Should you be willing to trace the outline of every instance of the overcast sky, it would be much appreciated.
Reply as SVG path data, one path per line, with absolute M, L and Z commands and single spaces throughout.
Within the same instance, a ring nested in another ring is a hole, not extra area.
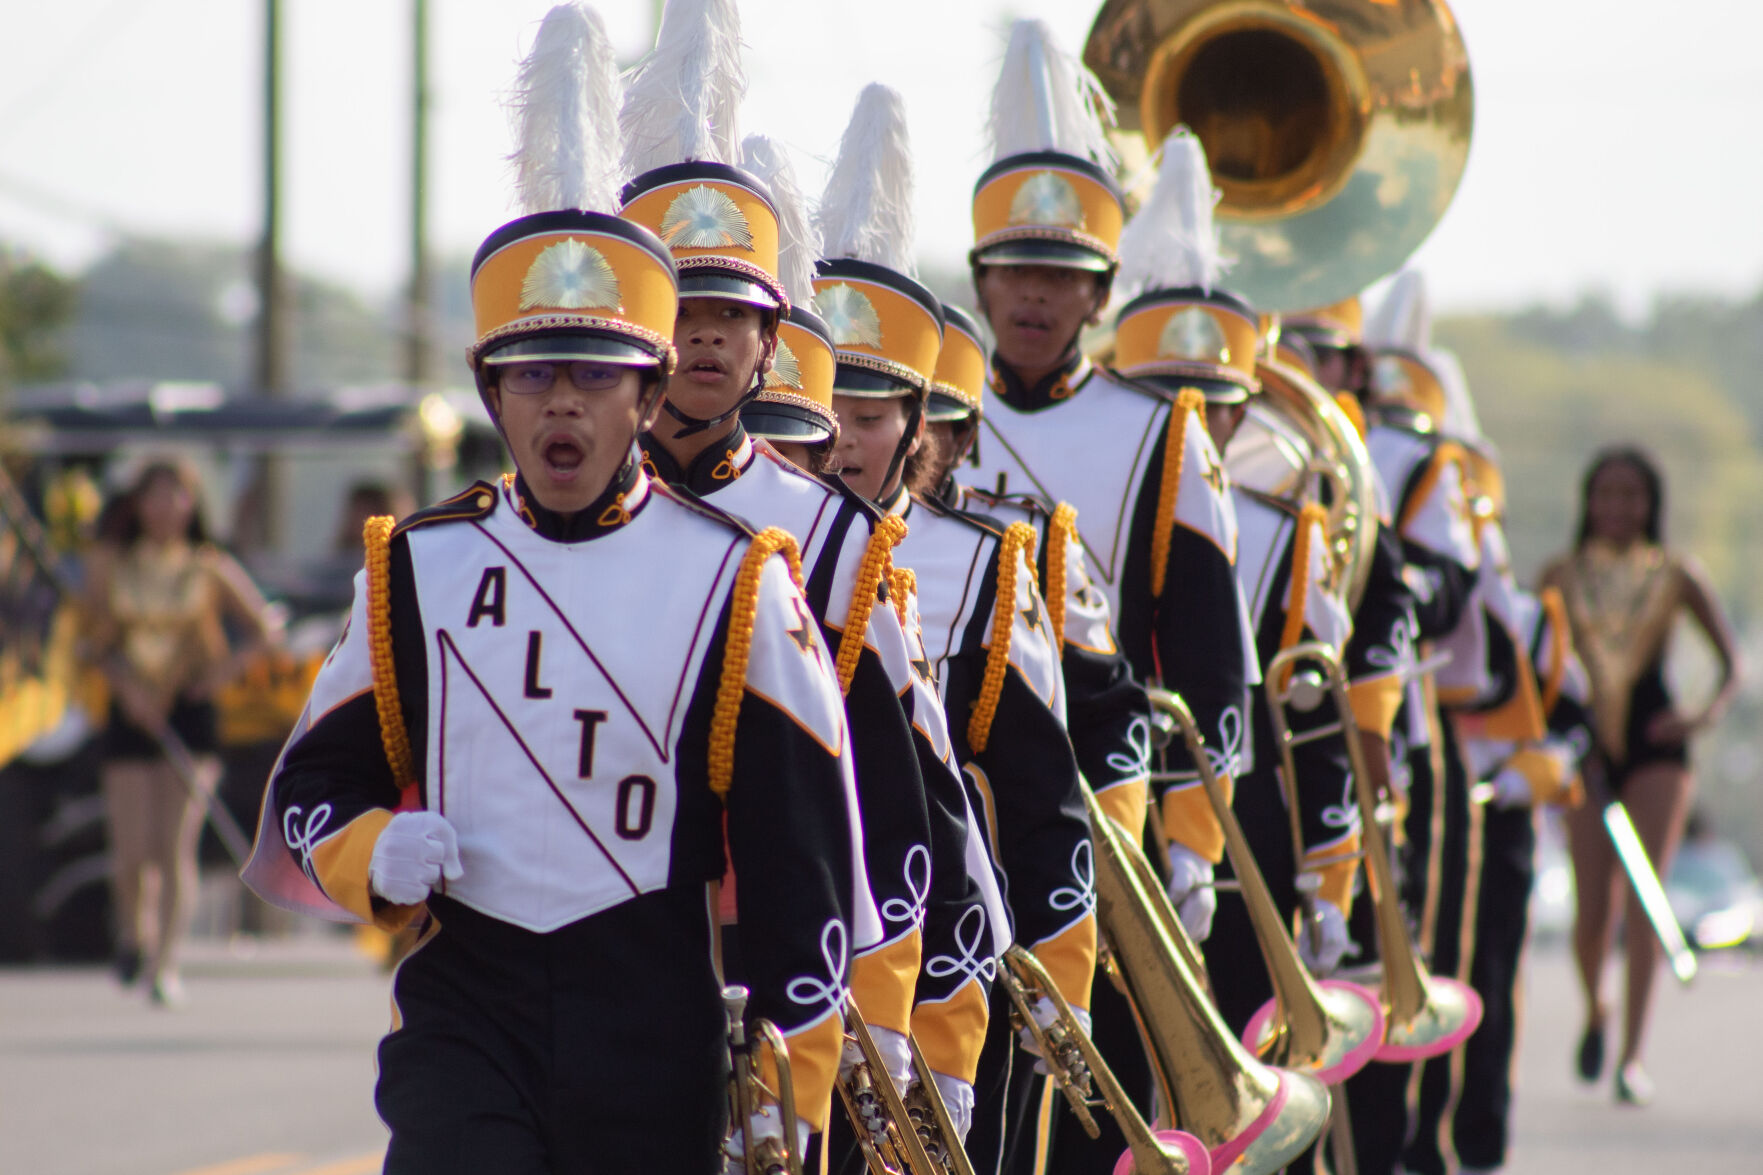
M 1756 57 L 1763 12 L 1753 0 L 1681 0 L 1667 4 L 1463 0 L 1455 6 L 1469 46 L 1478 104 L 1470 168 L 1452 210 L 1418 256 L 1440 305 L 1460 309 L 1571 301 L 1584 290 L 1607 290 L 1634 311 L 1662 292 L 1708 291 L 1747 296 L 1763 285 L 1763 69 Z M 79 5 L 0 0 L 0 30 L 9 63 L 0 74 L 0 238 L 22 243 L 71 268 L 89 261 L 124 231 L 246 241 L 258 235 L 261 212 L 262 5 L 251 0 L 91 0 Z M 1044 16 L 1071 47 L 1080 48 L 1100 0 L 746 0 L 742 7 L 751 83 L 743 127 L 784 140 L 815 192 L 859 88 L 878 79 L 905 92 L 919 171 L 920 255 L 956 261 L 970 242 L 969 191 L 985 163 L 980 128 L 1010 16 Z M 407 270 L 409 0 L 285 0 L 285 245 L 290 263 L 377 294 L 396 288 Z M 431 224 L 437 254 L 466 253 L 513 212 L 505 163 L 511 140 L 502 102 L 546 0 L 431 0 L 433 90 Z M 645 49 L 652 17 L 650 0 L 604 0 L 600 9 L 627 60 Z

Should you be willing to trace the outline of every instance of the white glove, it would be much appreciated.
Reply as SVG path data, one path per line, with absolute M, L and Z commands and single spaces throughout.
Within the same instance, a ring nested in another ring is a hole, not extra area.
M 1490 782 L 1492 790 L 1492 801 L 1499 809 L 1508 810 L 1531 807 L 1535 801 L 1531 784 L 1524 774 L 1515 768 L 1507 767 L 1499 772 Z
M 1171 841 L 1167 851 L 1170 873 L 1167 891 L 1185 930 L 1196 943 L 1202 943 L 1209 937 L 1217 904 L 1213 864 L 1179 843 Z
M 372 891 L 395 905 L 413 905 L 423 902 L 441 879 L 456 880 L 463 875 L 455 830 L 443 815 L 429 811 L 411 811 L 396 814 L 381 832 L 375 844 L 369 865 L 369 878 Z
M 1349 949 L 1355 946 L 1349 935 L 1345 915 L 1332 901 L 1320 899 L 1313 902 L 1313 913 L 1303 921 L 1297 943 L 1298 950 L 1303 963 L 1313 976 L 1326 977 L 1334 972 Z
M 883 1026 L 871 1024 L 868 1028 L 872 1040 L 882 1058 L 887 1074 L 893 1081 L 896 1090 L 903 1094 L 913 1079 L 912 1058 L 908 1036 Z M 864 1058 L 855 1040 L 848 1037 L 843 1045 L 839 1070 L 841 1080 L 846 1080 L 854 1066 L 862 1062 Z
M 746 1132 L 735 1130 L 724 1144 L 724 1175 L 745 1175 L 745 1140 L 750 1135 L 758 1141 L 783 1139 L 783 1118 L 775 1107 L 765 1107 L 751 1114 Z M 809 1123 L 798 1118 L 795 1156 L 800 1159 L 806 1155 L 810 1134 Z
M 938 1093 L 946 1108 L 958 1137 L 956 1141 L 964 1144 L 971 1127 L 975 1103 L 974 1085 L 959 1078 L 932 1071 L 932 1077 Z
M 1042 995 L 1031 1008 L 1031 1014 L 1037 1026 L 1045 1031 L 1059 1020 L 1058 1010 L 1050 997 Z M 1034 1035 L 1025 1027 L 1019 1031 L 1019 1042 L 1024 1051 L 1038 1058 L 1043 1055 Z M 1073 1006 L 1069 1009 L 1086 1036 L 1092 1036 L 1092 1023 L 1090 1013 L 1085 1009 Z M 1048 1073 L 1044 1063 L 1038 1062 L 1035 1068 L 1038 1073 Z

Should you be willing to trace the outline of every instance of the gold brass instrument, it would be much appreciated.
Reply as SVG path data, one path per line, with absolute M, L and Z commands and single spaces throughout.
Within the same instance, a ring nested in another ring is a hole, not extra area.
M 1098 916 L 1112 978 L 1130 1003 L 1150 1065 L 1175 1126 L 1197 1137 L 1209 1152 L 1213 1167 L 1254 1175 L 1276 1171 L 1304 1150 L 1320 1131 L 1328 1115 L 1329 1094 L 1315 1077 L 1262 1064 L 1229 1032 L 1206 993 L 1199 951 L 1182 927 L 1163 884 L 1137 844 L 1114 825 L 1086 786 L 1082 789 L 1092 825 Z
M 742 1161 L 746 1175 L 802 1175 L 802 1157 L 796 1150 L 799 1137 L 787 1045 L 773 1023 L 762 1019 L 753 1025 L 751 1039 L 743 1020 L 750 993 L 746 987 L 731 984 L 722 989 L 732 1065 L 731 1084 L 732 1135 L 743 1136 Z M 782 1139 L 748 1137 L 752 1116 L 766 1100 L 777 1106 L 781 1124 Z M 776 1074 L 777 1089 L 772 1090 L 763 1083 L 759 1054 L 762 1048 L 770 1051 Z
M 998 976 L 1014 1006 L 1016 1026 L 1027 1030 L 1035 1041 L 1052 1081 L 1062 1094 L 1088 1135 L 1094 1140 L 1100 1132 L 1091 1110 L 1098 1105 L 1112 1114 L 1127 1140 L 1132 1175 L 1209 1175 L 1212 1161 L 1204 1143 L 1189 1133 L 1153 1130 L 1143 1119 L 1044 968 L 1033 955 L 1019 946 L 1009 947 Z M 1053 1024 L 1042 1028 L 1033 1016 L 1033 1006 L 1042 995 L 1051 1001 L 1058 1014 Z M 1092 1080 L 1097 1092 L 1092 1098 Z
M 919 1107 L 916 1115 L 895 1084 L 865 1022 L 853 1002 L 847 1004 L 846 1037 L 856 1045 L 861 1059 L 835 1083 L 870 1175 L 974 1175 L 928 1069 L 913 1045 L 913 1057 L 919 1080 L 910 1097 Z
M 1092 26 L 1083 58 L 1118 104 L 1121 127 L 1141 132 L 1147 154 L 1176 126 L 1185 123 L 1201 139 L 1215 185 L 1223 192 L 1217 211 L 1223 251 L 1238 258 L 1228 284 L 1263 312 L 1307 310 L 1353 296 L 1399 267 L 1443 217 L 1465 169 L 1473 121 L 1473 93 L 1468 58 L 1455 19 L 1443 0 L 1107 0 Z
M 1185 702 L 1177 694 L 1154 688 L 1147 691 L 1155 714 L 1173 721 L 1196 764 L 1206 793 L 1217 815 L 1230 859 L 1273 985 L 1274 1001 L 1251 1024 L 1244 1038 L 1261 1061 L 1311 1075 L 1330 1085 L 1345 1080 L 1370 1060 L 1383 1038 L 1383 1016 L 1375 996 L 1354 984 L 1335 981 L 1316 982 L 1306 969 L 1206 753 L 1204 740 Z
M 1349 757 L 1361 819 L 1366 877 L 1374 907 L 1385 1018 L 1385 1042 L 1375 1059 L 1393 1062 L 1418 1060 L 1447 1053 L 1475 1030 L 1483 1013 L 1480 998 L 1471 987 L 1454 979 L 1430 975 L 1416 953 L 1403 918 L 1380 813 L 1380 799 L 1374 792 L 1348 696 L 1344 669 L 1332 648 L 1317 642 L 1303 642 L 1281 652 L 1265 670 L 1270 683 L 1270 713 L 1283 759 L 1301 742 L 1340 733 Z M 1306 710 L 1320 704 L 1324 693 L 1334 702 L 1338 720 L 1294 738 L 1283 710 L 1288 702 Z M 1286 668 L 1312 662 L 1316 670 L 1292 674 L 1288 685 L 1278 686 Z

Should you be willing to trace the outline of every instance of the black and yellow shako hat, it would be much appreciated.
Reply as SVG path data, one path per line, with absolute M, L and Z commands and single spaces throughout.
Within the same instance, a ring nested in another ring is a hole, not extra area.
M 621 195 L 623 217 L 651 229 L 672 252 L 678 271 L 680 298 L 721 297 L 776 310 L 787 308 L 790 302 L 779 277 L 779 216 L 766 183 L 738 167 L 713 162 L 689 161 L 649 170 L 626 185 Z
M 1174 389 L 1196 387 L 1213 403 L 1237 403 L 1260 389 L 1255 372 L 1259 339 L 1259 319 L 1248 303 L 1228 291 L 1191 286 L 1172 289 L 1154 289 L 1134 298 L 1117 316 L 1114 366 L 1122 375 Z
M 625 366 L 658 368 L 663 375 L 671 374 L 676 359 L 672 341 L 678 294 L 672 257 L 653 232 L 610 214 L 565 209 L 525 216 L 496 229 L 476 252 L 471 271 L 471 293 L 477 338 L 467 354 L 482 389 L 487 383 L 485 368 L 514 362 L 592 360 Z
M 943 339 L 944 321 L 941 303 L 923 284 L 889 267 L 850 258 L 819 261 L 814 281 L 815 309 L 828 326 L 837 357 L 834 391 L 839 395 L 870 398 L 914 397 L 922 400 L 931 387 Z
M 974 247 L 969 255 L 970 265 L 1045 265 L 1108 273 L 1119 264 L 1118 246 L 1125 219 L 1124 194 L 1110 173 L 1086 159 L 1052 150 L 1012 155 L 995 163 L 980 177 L 973 196 Z
M 1443 423 L 1447 402 L 1441 379 L 1428 358 L 1431 347 L 1431 315 L 1425 280 L 1419 270 L 1405 269 L 1397 274 L 1390 288 L 1365 327 L 1364 344 L 1372 355 L 1370 389 L 1375 402 L 1402 407 L 1428 416 L 1434 424 Z
M 1372 393 L 1378 401 L 1406 408 L 1426 416 L 1435 426 L 1443 421 L 1446 409 L 1446 396 L 1438 375 L 1425 357 L 1414 351 L 1402 348 L 1380 348 L 1372 352 L 1370 384 Z
M 1331 305 L 1282 316 L 1282 329 L 1285 334 L 1302 336 L 1313 348 L 1319 347 L 1342 349 L 1360 344 L 1364 333 L 1363 312 L 1360 297 L 1355 295 Z
M 961 308 L 944 303 L 942 307 L 945 323 L 942 347 L 939 353 L 927 404 L 926 419 L 933 422 L 954 422 L 982 416 L 984 411 L 983 394 L 988 377 L 989 357 L 983 334 L 976 320 Z
M 839 424 L 831 403 L 837 362 L 831 330 L 822 318 L 806 307 L 792 304 L 780 325 L 777 355 L 759 394 L 741 409 L 742 426 L 754 437 L 809 445 L 828 444 L 836 440 Z

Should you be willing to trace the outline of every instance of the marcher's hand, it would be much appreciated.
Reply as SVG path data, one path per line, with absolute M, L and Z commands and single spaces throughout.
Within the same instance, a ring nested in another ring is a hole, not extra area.
M 881 1057 L 883 1064 L 897 1091 L 903 1095 L 913 1077 L 911 1049 L 907 1035 L 882 1026 L 872 1024 L 868 1026 L 871 1039 Z M 841 1058 L 840 1073 L 841 1079 L 847 1078 L 852 1067 L 864 1059 L 854 1039 L 847 1038 Z
M 1044 1031 L 1050 1028 L 1059 1021 L 1058 1009 L 1049 996 L 1042 995 L 1031 1008 L 1031 1015 L 1037 1026 Z M 1038 1058 L 1042 1057 L 1042 1052 L 1034 1035 L 1029 1028 L 1025 1027 L 1019 1031 L 1019 1044 L 1024 1051 Z M 1072 1006 L 1071 1012 L 1086 1036 L 1091 1035 L 1092 1023 L 1090 1013 L 1085 1009 Z M 1045 1075 L 1047 1071 L 1043 1062 L 1037 1062 L 1036 1071 Z
M 395 905 L 414 905 L 423 902 L 441 879 L 456 880 L 463 875 L 455 830 L 443 815 L 429 811 L 410 811 L 396 814 L 378 836 L 369 865 L 369 878 L 372 891 Z
M 1531 782 L 1521 771 L 1509 767 L 1500 771 L 1489 783 L 1492 790 L 1491 801 L 1501 810 L 1512 810 L 1532 806 L 1535 800 Z
M 1173 840 L 1168 846 L 1167 854 L 1170 870 L 1168 893 L 1186 931 L 1196 943 L 1202 943 L 1209 937 L 1216 908 L 1213 865 L 1203 857 Z
M 953 1143 L 964 1144 L 971 1127 L 975 1103 L 974 1085 L 959 1078 L 932 1071 L 932 1078 L 938 1094 L 943 1102 L 957 1135 Z
M 1675 746 L 1683 744 L 1701 725 L 1699 721 L 1689 718 L 1673 708 L 1654 715 L 1648 722 L 1646 732 L 1649 742 L 1663 746 Z
M 1329 976 L 1338 968 L 1342 958 L 1355 945 L 1350 937 L 1344 914 L 1333 902 L 1325 899 L 1317 899 L 1302 925 L 1297 944 L 1301 959 L 1312 975 L 1320 978 Z
M 746 1169 L 744 1161 L 746 1140 L 750 1137 L 760 1146 L 767 1140 L 781 1142 L 783 1138 L 783 1117 L 776 1108 L 768 1106 L 754 1112 L 749 1118 L 746 1130 L 735 1130 L 724 1146 L 724 1175 L 744 1175 Z M 797 1119 L 796 1157 L 800 1160 L 806 1155 L 810 1134 L 808 1122 Z

